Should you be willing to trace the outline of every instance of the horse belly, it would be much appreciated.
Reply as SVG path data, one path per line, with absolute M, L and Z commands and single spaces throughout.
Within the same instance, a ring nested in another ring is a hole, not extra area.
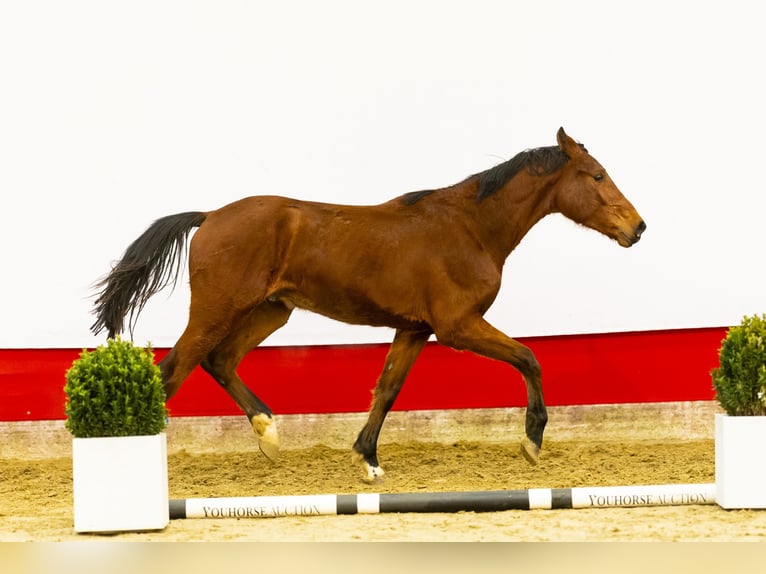
M 426 321 L 411 311 L 406 309 L 407 305 L 401 305 L 399 309 L 393 310 L 386 309 L 379 303 L 366 296 L 344 290 L 339 290 L 324 294 L 311 296 L 291 290 L 287 290 L 268 298 L 272 300 L 278 300 L 289 307 L 297 308 L 313 312 L 332 319 L 349 324 L 388 327 L 398 329 L 422 329 L 428 326 Z

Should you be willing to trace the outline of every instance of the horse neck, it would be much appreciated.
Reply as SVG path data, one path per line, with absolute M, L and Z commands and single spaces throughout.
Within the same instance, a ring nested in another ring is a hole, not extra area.
M 554 211 L 552 197 L 556 178 L 555 174 L 547 176 L 533 176 L 523 172 L 518 174 L 501 189 L 483 200 L 477 206 L 477 222 L 486 247 L 491 253 L 500 266 L 533 226 L 547 215 Z M 478 181 L 473 184 L 477 190 Z

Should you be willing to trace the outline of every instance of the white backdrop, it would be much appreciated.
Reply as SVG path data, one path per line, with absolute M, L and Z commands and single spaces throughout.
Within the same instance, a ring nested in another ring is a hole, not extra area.
M 488 318 L 512 336 L 618 331 L 730 325 L 744 314 L 766 311 L 762 246 L 763 180 L 766 89 L 762 77 L 766 40 L 754 1 L 534 1 L 315 1 L 9 0 L 0 4 L 0 164 L 2 281 L 0 285 L 0 348 L 81 347 L 104 341 L 89 334 L 92 284 L 154 218 L 186 210 L 210 210 L 244 196 L 265 193 L 356 204 L 377 203 L 408 191 L 451 184 L 530 147 L 554 144 L 559 125 L 587 146 L 645 218 L 648 228 L 641 242 L 630 250 L 554 215 L 539 224 L 508 259 L 503 289 Z M 350 327 L 301 312 L 266 344 L 316 344 L 387 341 L 392 334 L 385 329 Z M 140 318 L 135 340 L 170 347 L 185 325 L 189 288 L 183 283 L 175 292 L 157 294 Z

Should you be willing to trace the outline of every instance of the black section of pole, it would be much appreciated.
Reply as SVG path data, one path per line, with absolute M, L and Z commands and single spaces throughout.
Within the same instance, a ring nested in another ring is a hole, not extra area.
M 555 488 L 551 490 L 551 509 L 572 509 L 572 488 Z
M 409 512 L 458 512 L 462 511 L 489 512 L 515 509 L 520 510 L 529 510 L 529 496 L 526 490 L 511 491 L 463 492 L 389 494 L 380 494 L 380 513 Z
M 357 514 L 358 510 L 357 501 L 357 495 L 337 495 L 337 499 L 336 506 L 338 515 L 351 514 Z
M 169 519 L 186 519 L 186 499 L 170 499 L 169 502 Z

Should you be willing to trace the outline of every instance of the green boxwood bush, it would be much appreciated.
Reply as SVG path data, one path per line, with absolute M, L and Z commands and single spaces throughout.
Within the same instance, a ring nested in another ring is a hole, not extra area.
M 162 432 L 166 425 L 167 411 L 159 367 L 154 364 L 154 355 L 151 347 L 143 348 L 136 347 L 131 343 L 118 338 L 109 340 L 105 346 L 100 346 L 92 351 L 84 350 L 67 371 L 65 388 L 66 400 L 65 409 L 66 427 L 77 438 L 152 435 Z
M 711 371 L 713 386 L 716 392 L 716 398 L 727 414 L 735 416 L 757 416 L 766 415 L 766 315 L 745 316 L 739 326 L 730 327 L 719 351 L 719 366 Z

